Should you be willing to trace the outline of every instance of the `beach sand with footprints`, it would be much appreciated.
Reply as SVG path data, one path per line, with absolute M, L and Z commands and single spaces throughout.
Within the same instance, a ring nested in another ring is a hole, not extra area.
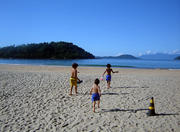
M 113 87 L 107 90 L 106 81 L 100 81 L 100 87 L 102 92 L 100 108 L 96 109 L 96 113 L 93 113 L 92 108 L 91 96 L 89 94 L 95 78 L 100 78 L 106 67 L 78 67 L 79 72 L 78 76 L 84 82 L 78 85 L 78 95 L 75 95 L 73 89 L 73 95 L 69 97 L 69 91 L 70 87 L 69 83 L 70 71 L 71 67 L 41 66 L 9 65 L 0 64 L 0 131 L 3 132 L 9 131 L 16 132 L 25 131 L 34 132 L 71 132 L 87 131 L 118 132 L 123 131 L 135 132 L 162 131 L 167 132 L 171 131 L 180 132 L 180 70 L 156 69 L 126 69 L 112 68 L 120 72 L 116 74 L 112 74 L 112 81 L 111 86 Z M 148 109 L 151 97 L 154 97 L 155 108 L 156 116 L 147 116 Z

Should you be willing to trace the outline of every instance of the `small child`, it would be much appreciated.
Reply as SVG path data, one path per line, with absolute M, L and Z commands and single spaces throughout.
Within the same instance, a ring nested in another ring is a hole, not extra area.
M 70 90 L 70 94 L 68 95 L 72 95 L 72 90 L 74 85 L 75 87 L 75 92 L 77 95 L 77 80 L 80 81 L 78 77 L 77 76 L 77 72 L 78 74 L 77 70 L 78 64 L 77 63 L 73 63 L 72 66 L 71 74 L 70 81 L 70 87 L 71 85 Z
M 113 71 L 111 68 L 111 64 L 107 64 L 107 66 L 106 64 L 107 68 L 103 74 L 103 77 L 106 72 L 107 72 L 106 78 L 107 84 L 107 88 L 109 89 L 110 88 L 111 76 L 111 72 L 114 73 L 118 73 L 118 71 Z
M 98 107 L 99 109 L 100 102 L 100 98 L 101 94 L 100 87 L 98 85 L 100 81 L 98 80 L 100 79 L 95 79 L 94 84 L 90 92 L 90 96 L 92 93 L 92 98 L 91 99 L 93 103 L 93 112 L 95 112 L 95 109 L 96 101 L 98 101 Z

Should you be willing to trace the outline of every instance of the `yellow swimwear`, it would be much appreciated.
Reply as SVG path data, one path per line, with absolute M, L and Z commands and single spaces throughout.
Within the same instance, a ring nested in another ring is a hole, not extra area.
M 70 85 L 73 86 L 77 86 L 77 79 L 71 77 L 70 80 Z

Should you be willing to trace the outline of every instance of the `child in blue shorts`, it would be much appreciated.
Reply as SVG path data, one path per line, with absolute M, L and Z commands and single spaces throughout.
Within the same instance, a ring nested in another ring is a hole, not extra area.
M 101 94 L 100 87 L 98 85 L 100 81 L 98 80 L 100 79 L 95 79 L 94 84 L 90 92 L 90 95 L 92 95 L 91 99 L 93 103 L 93 112 L 95 112 L 95 109 L 96 101 L 98 101 L 98 107 L 99 109 L 100 102 L 100 98 Z
M 107 64 L 107 66 L 106 64 L 107 68 L 103 74 L 103 77 L 106 72 L 107 72 L 106 78 L 107 84 L 107 88 L 110 88 L 111 76 L 111 72 L 114 73 L 118 73 L 118 71 L 113 71 L 111 68 L 111 64 Z

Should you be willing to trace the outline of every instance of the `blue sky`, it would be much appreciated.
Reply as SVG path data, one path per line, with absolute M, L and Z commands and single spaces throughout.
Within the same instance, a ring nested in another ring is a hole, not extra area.
M 15 44 L 15 45 L 31 43 L 58 41 L 62 41 L 71 42 L 81 47 L 97 56 L 104 56 L 126 54 L 131 54 L 136 56 L 140 54 L 148 53 L 165 52 L 167 53 L 180 52 L 180 0 L 0 0 L 0 47 L 11 45 Z

